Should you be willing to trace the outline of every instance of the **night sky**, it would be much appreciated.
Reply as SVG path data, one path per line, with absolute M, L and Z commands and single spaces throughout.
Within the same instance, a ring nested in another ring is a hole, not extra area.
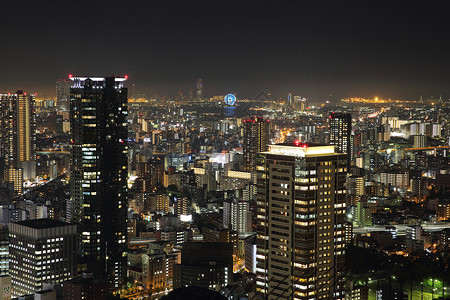
M 0 31 L 2 42 L 0 53 L 0 92 L 10 92 L 19 88 L 54 98 L 55 81 L 70 74 L 83 75 L 129 75 L 128 87 L 134 83 L 136 93 L 141 93 L 174 96 L 180 87 L 187 93 L 197 78 L 203 78 L 207 97 L 232 92 L 243 98 L 253 98 L 261 89 L 270 90 L 275 97 L 286 97 L 287 91 L 316 100 L 337 99 L 348 96 L 412 99 L 436 97 L 450 98 L 450 10 L 437 2 L 423 1 L 419 4 L 405 1 L 160 1 L 129 1 L 25 1 L 15 4 L 10 1 L 3 3 Z

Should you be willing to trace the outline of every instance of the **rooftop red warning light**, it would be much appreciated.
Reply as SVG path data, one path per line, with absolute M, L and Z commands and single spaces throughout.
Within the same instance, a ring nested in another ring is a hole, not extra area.
M 71 78 L 74 76 L 72 74 L 68 74 L 68 77 Z

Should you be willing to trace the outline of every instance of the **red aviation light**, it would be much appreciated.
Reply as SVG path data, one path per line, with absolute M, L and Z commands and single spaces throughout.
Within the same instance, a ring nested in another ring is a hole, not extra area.
M 128 79 L 128 75 L 125 75 L 124 78 L 127 79 Z
M 74 76 L 72 74 L 68 74 L 68 77 L 71 78 Z

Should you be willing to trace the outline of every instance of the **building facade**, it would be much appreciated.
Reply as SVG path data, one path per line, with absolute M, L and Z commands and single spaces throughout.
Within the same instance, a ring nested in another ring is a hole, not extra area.
M 347 155 L 335 152 L 335 147 L 296 143 L 290 144 L 271 145 L 269 151 L 258 153 L 257 178 L 258 191 L 257 200 L 257 298 L 262 299 L 344 299 L 345 235 L 345 187 L 347 160 Z
M 190 242 L 184 244 L 181 254 L 181 264 L 174 265 L 174 289 L 193 285 L 207 289 L 217 290 L 230 284 L 232 280 L 233 268 L 233 249 L 231 243 L 207 242 Z
M 57 104 L 58 110 L 63 111 L 69 111 L 70 107 L 70 91 L 71 81 L 64 78 L 65 79 L 60 79 L 56 81 L 56 92 Z
M 2 175 L 5 181 L 15 182 L 17 186 L 22 185 L 23 178 L 28 178 L 35 177 L 36 136 L 35 133 L 36 129 L 35 112 L 35 94 L 28 94 L 19 89 L 16 93 L 0 94 L 0 149 Z M 9 175 L 20 175 L 22 178 L 18 178 Z M 15 188 L 17 194 L 20 192 Z
M 196 89 L 195 96 L 196 100 L 200 100 L 204 98 L 203 91 L 203 80 L 201 79 L 197 79 L 195 85 L 195 91 Z
M 69 77 L 72 82 L 71 91 L 71 108 L 70 113 L 72 138 L 71 157 L 71 194 L 72 222 L 78 224 L 80 237 L 78 250 L 80 270 L 93 273 L 96 278 L 109 280 L 117 288 L 126 275 L 127 227 L 126 217 L 127 209 L 127 119 L 127 88 L 122 87 L 126 78 L 120 77 Z
M 75 276 L 76 270 L 76 254 L 75 256 L 77 230 L 75 225 L 50 219 L 35 219 L 10 224 L 9 229 L 9 236 L 10 242 L 9 246 L 10 258 L 9 266 L 12 286 L 12 296 L 18 296 L 32 294 L 40 290 L 44 287 L 44 283 L 53 284 L 59 284 L 71 279 Z
M 267 151 L 269 142 L 269 120 L 265 120 L 261 117 L 255 117 L 244 120 L 244 135 L 243 156 L 244 170 L 254 172 L 256 171 L 256 157 L 258 152 L 262 152 Z
M 348 157 L 348 167 L 350 167 L 351 155 L 351 141 L 350 136 L 351 138 L 352 124 L 352 118 L 351 114 L 347 113 L 336 113 L 332 112 L 329 117 L 330 133 L 330 145 L 336 145 L 338 149 L 338 152 L 343 153 L 347 153 Z

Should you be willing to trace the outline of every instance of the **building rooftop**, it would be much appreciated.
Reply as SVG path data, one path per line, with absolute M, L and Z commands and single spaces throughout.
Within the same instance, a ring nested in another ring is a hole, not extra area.
M 335 145 L 324 145 L 309 143 L 303 143 L 296 141 L 292 143 L 286 143 L 271 145 L 269 145 L 269 151 L 261 153 L 280 155 L 300 157 L 320 155 L 331 155 L 338 154 L 335 150 Z
M 28 220 L 16 222 L 13 224 L 16 224 L 36 229 L 54 228 L 55 227 L 70 226 L 74 224 L 72 224 L 52 219 L 34 219 L 32 220 Z
M 323 146 L 327 146 L 329 145 L 313 143 L 307 142 L 303 143 L 299 141 L 294 141 L 296 142 L 290 142 L 274 144 L 277 146 L 284 146 L 301 147 L 314 147 Z

